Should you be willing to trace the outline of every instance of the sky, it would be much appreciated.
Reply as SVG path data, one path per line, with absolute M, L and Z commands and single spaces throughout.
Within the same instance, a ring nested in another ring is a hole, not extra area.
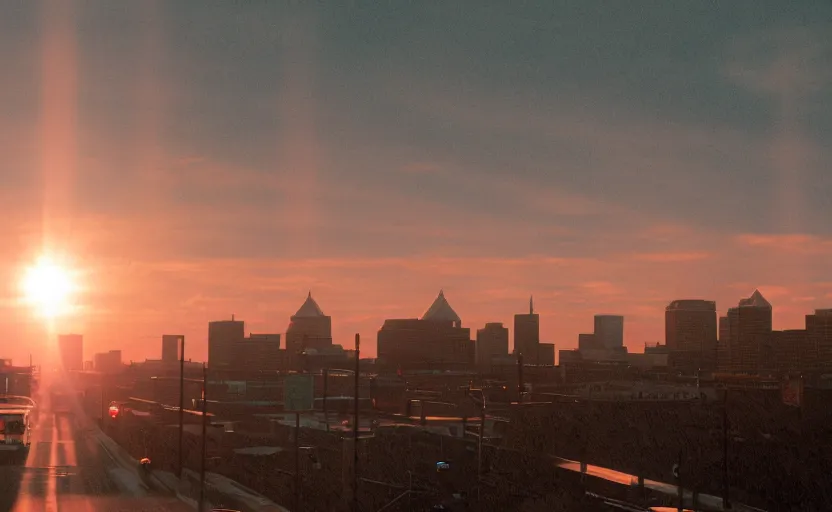
M 50 350 L 57 332 L 84 333 L 86 355 L 121 347 L 125 361 L 160 357 L 162 333 L 185 334 L 194 361 L 207 357 L 207 322 L 237 316 L 250 332 L 282 332 L 309 291 L 332 320 L 334 341 L 350 348 L 354 333 L 362 335 L 362 354 L 374 355 L 377 331 L 385 319 L 421 317 L 441 289 L 472 332 L 490 320 L 511 324 L 513 314 L 527 311 L 530 294 L 541 317 L 541 337 L 563 349 L 577 347 L 577 333 L 591 331 L 594 313 L 625 314 L 625 342 L 632 351 L 664 339 L 664 307 L 675 298 L 714 299 L 721 313 L 757 288 L 773 303 L 775 328 L 800 328 L 811 310 L 832 305 L 832 2 L 693 2 L 289 2 L 197 0 L 124 2 L 3 0 L 0 21 L 0 177 L 4 242 L 0 247 L 0 356 L 20 360 Z M 47 324 L 19 299 L 22 270 L 44 253 L 71 269 L 78 285 L 72 313 Z

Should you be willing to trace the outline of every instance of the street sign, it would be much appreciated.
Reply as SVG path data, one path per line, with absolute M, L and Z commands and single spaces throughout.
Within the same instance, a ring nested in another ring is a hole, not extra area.
M 314 376 L 309 374 L 288 375 L 284 381 L 284 410 L 288 412 L 296 412 L 313 410 L 314 406 Z

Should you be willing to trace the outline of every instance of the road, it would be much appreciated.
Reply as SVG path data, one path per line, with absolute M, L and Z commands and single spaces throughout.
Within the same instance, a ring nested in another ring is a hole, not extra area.
M 43 511 L 47 512 L 142 511 L 179 512 L 193 510 L 174 497 L 154 492 L 142 484 L 136 472 L 120 465 L 101 444 L 95 434 L 96 429 L 80 414 L 54 412 L 47 401 L 40 404 L 38 423 L 33 425 L 31 450 L 24 465 L 0 465 L 0 511 L 25 512 Z

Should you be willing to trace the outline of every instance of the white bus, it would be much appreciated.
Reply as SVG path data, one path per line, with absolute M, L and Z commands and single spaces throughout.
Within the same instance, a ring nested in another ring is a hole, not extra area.
M 31 442 L 31 430 L 30 419 L 31 407 L 25 406 L 18 404 L 0 403 L 0 456 L 13 459 L 17 461 L 25 461 L 28 454 Z

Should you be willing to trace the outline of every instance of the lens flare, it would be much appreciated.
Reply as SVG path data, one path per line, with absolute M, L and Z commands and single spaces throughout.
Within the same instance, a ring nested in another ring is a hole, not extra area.
M 70 274 L 66 269 L 47 258 L 43 258 L 34 265 L 26 269 L 22 282 L 22 289 L 25 300 L 31 305 L 42 315 L 47 318 L 54 318 L 68 312 L 70 305 L 70 300 L 74 287 Z

